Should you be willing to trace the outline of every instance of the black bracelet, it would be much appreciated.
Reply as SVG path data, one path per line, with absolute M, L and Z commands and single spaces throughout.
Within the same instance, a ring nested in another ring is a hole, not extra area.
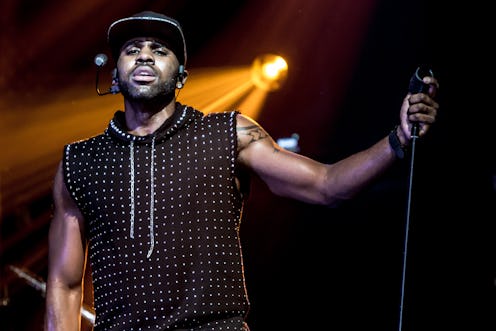
M 398 137 L 397 132 L 398 125 L 393 128 L 393 129 L 389 134 L 389 142 L 391 146 L 394 151 L 397 158 L 402 159 L 404 158 L 407 151 L 408 150 L 406 146 L 402 144 Z

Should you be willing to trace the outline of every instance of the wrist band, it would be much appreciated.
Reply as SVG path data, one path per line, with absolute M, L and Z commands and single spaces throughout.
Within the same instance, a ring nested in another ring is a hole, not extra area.
M 398 137 L 397 132 L 398 125 L 397 124 L 389 134 L 389 143 L 393 150 L 397 158 L 402 159 L 405 157 L 405 153 L 407 152 L 407 147 L 402 144 Z

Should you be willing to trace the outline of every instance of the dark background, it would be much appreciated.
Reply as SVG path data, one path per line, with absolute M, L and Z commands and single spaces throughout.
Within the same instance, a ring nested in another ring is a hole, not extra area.
M 248 320 L 252 331 L 279 330 L 398 330 L 403 295 L 402 330 L 495 330 L 495 205 L 494 72 L 493 67 L 494 19 L 485 3 L 474 1 L 457 5 L 450 2 L 377 0 L 348 1 L 178 1 L 64 2 L 55 0 L 35 2 L 6 0 L 0 5 L 2 30 L 1 85 L 2 178 L 1 263 L 2 304 L 0 311 L 2 330 L 42 330 L 44 303 L 41 293 L 11 272 L 9 264 L 29 269 L 43 280 L 46 276 L 46 238 L 51 208 L 50 185 L 63 144 L 93 134 L 69 107 L 49 113 L 43 105 L 70 100 L 70 94 L 59 93 L 71 86 L 83 88 L 73 96 L 94 94 L 94 55 L 105 49 L 105 32 L 111 21 L 149 8 L 175 17 L 182 23 L 187 42 L 191 78 L 197 68 L 249 64 L 259 53 L 276 52 L 290 60 L 289 78 L 281 90 L 271 93 L 257 119 L 275 139 L 299 133 L 301 153 L 324 162 L 332 162 L 366 147 L 385 136 L 397 122 L 398 111 L 411 75 L 419 64 L 430 65 L 441 85 L 437 99 L 441 105 L 438 121 L 428 136 L 418 141 L 414 160 L 411 208 L 407 216 L 410 160 L 402 162 L 353 200 L 334 210 L 274 197 L 258 179 L 254 178 L 241 232 L 248 290 L 252 305 Z M 115 108 L 109 108 L 99 121 L 104 129 Z M 63 118 L 76 123 L 72 126 L 52 125 Z M 406 278 L 401 274 L 406 255 Z

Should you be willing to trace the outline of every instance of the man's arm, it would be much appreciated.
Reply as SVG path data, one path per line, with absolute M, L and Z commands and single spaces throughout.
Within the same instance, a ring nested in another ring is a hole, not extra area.
M 237 120 L 238 150 L 238 162 L 254 172 L 267 184 L 269 189 L 275 194 L 311 203 L 333 206 L 344 200 L 350 199 L 385 172 L 394 163 L 396 156 L 387 136 L 368 148 L 332 164 L 324 164 L 298 154 L 285 150 L 278 146 L 265 130 L 254 121 L 242 115 L 238 115 Z M 418 122 L 420 127 L 420 136 L 424 136 L 435 119 L 437 114 L 438 104 L 427 94 L 408 95 L 404 98 L 400 111 L 400 123 L 396 131 L 397 138 L 402 145 L 409 145 L 411 138 L 409 133 L 413 122 Z M 436 88 L 438 83 L 432 78 L 426 80 Z
M 53 196 L 55 209 L 49 232 L 49 255 L 48 259 L 49 267 L 46 288 L 46 304 L 45 331 L 68 331 L 80 329 L 80 313 L 82 301 L 82 281 L 84 273 L 85 254 L 84 224 L 82 215 L 69 193 L 64 183 L 61 165 L 60 164 L 54 181 Z

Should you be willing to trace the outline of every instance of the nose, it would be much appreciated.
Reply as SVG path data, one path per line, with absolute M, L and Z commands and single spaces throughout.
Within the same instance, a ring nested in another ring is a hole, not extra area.
M 154 64 L 154 59 L 152 50 L 148 47 L 143 47 L 139 53 L 136 58 L 136 63 L 139 64 L 145 64 L 143 63 L 150 64 Z

